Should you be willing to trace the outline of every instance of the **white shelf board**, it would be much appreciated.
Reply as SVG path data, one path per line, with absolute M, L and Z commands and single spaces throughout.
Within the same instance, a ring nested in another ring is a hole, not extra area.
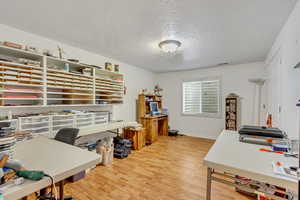
M 91 89 L 79 88 L 81 89 L 69 87 L 63 87 L 51 86 L 47 86 L 47 88 L 54 89 L 68 89 L 79 90 L 84 91 L 88 90 L 89 91 L 93 91 L 93 89 Z
M 101 84 L 109 85 L 116 86 L 123 86 L 123 82 L 119 82 L 117 83 L 108 81 L 98 80 L 96 78 L 96 83 Z
M 102 69 L 95 68 L 95 71 L 96 75 L 100 74 L 101 75 L 114 76 L 118 76 L 119 77 L 124 75 L 118 72 L 115 72 Z M 102 77 L 97 77 L 100 78 Z
M 123 98 L 123 96 L 117 95 L 113 95 L 101 94 L 97 94 L 94 96 L 98 96 L 109 97 L 116 97 Z
M 111 83 L 124 83 L 124 81 L 115 80 L 101 77 L 96 77 L 98 76 L 95 77 L 96 81 L 106 82 Z
M 42 122 L 34 122 L 26 123 L 22 123 L 22 126 L 27 125 L 32 125 L 41 124 L 48 123 L 49 125 L 49 121 L 44 121 Z
M 74 119 L 68 119 L 54 120 L 53 118 L 53 124 L 55 122 L 68 121 L 74 121 Z
M 93 83 L 93 80 L 88 78 L 82 78 L 71 75 L 55 74 L 51 74 L 47 73 L 47 78 L 49 79 L 60 80 L 64 80 L 68 79 L 71 80 L 75 80 L 73 79 L 87 82 Z M 59 77 L 61 78 L 56 78 Z
M 96 87 L 100 87 L 114 89 L 118 89 L 123 90 L 123 86 L 119 86 L 121 87 L 117 86 L 118 87 L 109 85 L 101 84 L 97 84 L 96 82 Z
M 18 72 L 27 73 L 39 74 L 43 74 L 43 72 L 38 70 L 30 70 L 30 71 L 25 69 L 15 68 L 13 68 L 5 66 L 0 66 L 0 69 L 4 69 Z
M 38 53 L 28 51 L 21 49 L 14 48 L 5 46 L 4 45 L 0 45 L 0 54 L 7 55 L 15 57 L 29 58 L 34 59 L 32 58 L 37 59 L 42 59 L 43 55 Z
M 58 104 L 54 105 L 48 105 L 44 107 L 62 107 L 66 106 L 70 107 L 74 106 L 72 107 L 78 107 L 82 106 L 80 107 L 91 106 L 112 106 L 112 104 Z
M 40 94 L 44 92 L 40 91 L 18 91 L 4 90 L 0 90 L 0 93 L 19 93 L 34 94 Z
M 84 96 L 93 96 L 93 94 L 81 93 L 75 93 L 61 92 L 47 92 L 47 94 L 51 94 L 56 95 L 54 94 L 61 95 L 59 94 L 64 95 L 69 95 Z
M 94 68 L 86 64 L 74 62 L 64 59 L 57 58 L 55 57 L 47 56 L 48 63 L 50 60 L 50 62 L 55 63 L 62 64 L 67 63 L 74 66 L 79 67 Z
M 42 98 L 0 98 L 0 100 L 42 100 Z
M 49 130 L 49 125 L 47 126 L 34 128 L 22 129 L 20 130 L 25 131 L 32 131 L 37 130 L 44 129 L 48 128 Z
M 77 76 L 82 77 L 88 79 L 93 79 L 93 76 L 91 76 L 80 74 L 73 73 L 63 70 L 48 69 L 46 70 L 49 72 L 61 73 L 73 76 Z
M 15 81 L 30 82 L 39 83 L 43 83 L 43 81 L 39 80 L 25 79 L 16 78 L 6 77 L 0 77 L 1 80 L 11 80 Z
M 72 98 L 47 98 L 47 100 L 73 100 L 71 101 L 75 100 L 73 101 L 78 100 L 84 100 L 91 101 L 94 99 L 84 99 L 76 98 L 78 99 Z
M 26 68 L 33 69 L 42 70 L 42 67 L 35 66 L 29 65 L 18 63 L 13 62 L 1 61 L 0 59 L 0 64 L 2 64 L 7 65 L 20 67 L 24 68 L 28 69 Z
M 0 85 L 4 85 L 17 86 L 32 87 L 43 87 L 43 85 L 31 84 L 24 84 L 14 83 L 0 82 Z
M 58 127 L 72 126 L 74 124 L 70 123 L 67 123 L 67 124 L 53 125 L 53 128 Z
M 27 77 L 31 78 L 42 79 L 42 76 L 35 75 L 25 74 L 27 75 L 23 74 L 13 73 L 5 71 L 0 71 L 0 74 L 2 74 L 10 76 L 16 76 Z M 0 78 L 2 77 L 1 75 Z

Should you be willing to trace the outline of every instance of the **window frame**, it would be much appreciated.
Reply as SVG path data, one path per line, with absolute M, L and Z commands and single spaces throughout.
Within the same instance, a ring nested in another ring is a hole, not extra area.
M 211 76 L 209 77 L 204 77 L 191 79 L 183 80 L 181 82 L 181 115 L 184 116 L 205 117 L 203 118 L 214 118 L 221 119 L 223 111 L 222 110 L 222 80 L 221 76 Z M 197 114 L 185 113 L 184 110 L 184 103 L 183 86 L 184 82 L 188 82 L 205 81 L 215 81 L 215 80 L 219 81 L 219 112 L 217 113 L 195 113 Z

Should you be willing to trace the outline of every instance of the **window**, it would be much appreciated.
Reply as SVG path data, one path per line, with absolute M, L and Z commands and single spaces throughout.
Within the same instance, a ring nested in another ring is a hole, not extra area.
M 204 79 L 206 80 L 195 81 L 191 81 L 183 82 L 183 114 L 192 115 L 201 115 L 211 117 L 220 117 L 221 110 L 220 101 L 220 80 L 214 79 Z

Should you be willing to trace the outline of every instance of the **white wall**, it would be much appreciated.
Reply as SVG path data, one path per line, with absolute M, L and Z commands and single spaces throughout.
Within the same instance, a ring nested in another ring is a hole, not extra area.
M 241 124 L 251 124 L 253 121 L 253 113 L 255 89 L 255 84 L 247 82 L 249 78 L 253 78 L 260 77 L 264 69 L 264 63 L 253 63 L 237 65 L 231 65 L 188 71 L 184 71 L 158 74 L 158 82 L 163 89 L 164 101 L 164 107 L 168 107 L 170 114 L 170 124 L 171 128 L 180 130 L 183 134 L 194 136 L 215 139 L 221 132 L 224 128 L 225 121 L 224 120 L 224 105 L 225 97 L 230 93 L 236 93 L 242 97 L 242 109 Z M 211 76 L 220 76 L 222 83 L 222 118 L 219 119 L 213 118 L 186 116 L 181 115 L 182 107 L 181 101 L 182 97 L 181 85 L 183 80 L 194 79 L 205 77 L 209 77 Z
M 56 41 L 50 39 L 26 32 L 4 25 L 0 25 L 0 41 L 10 41 L 19 43 L 24 45 L 28 44 L 42 49 L 48 49 L 57 51 L 57 45 L 61 46 L 66 52 L 66 56 L 69 58 L 78 58 L 81 62 L 103 66 L 105 62 L 109 62 L 120 65 L 120 70 L 124 75 L 125 80 L 125 84 L 127 88 L 127 93 L 125 97 L 123 105 L 113 105 L 114 118 L 117 119 L 132 120 L 136 120 L 136 100 L 139 92 L 141 88 L 147 88 L 151 91 L 154 87 L 154 83 L 155 74 L 140 68 L 133 66 L 108 58 L 102 56 L 91 52 Z M 12 109 L 13 111 L 22 112 L 30 112 L 34 111 L 37 112 L 41 109 L 34 109 L 24 109 L 20 110 Z M 96 109 L 98 110 L 111 110 L 110 106 L 106 107 L 101 106 Z M 5 113 L 7 109 L 2 109 L 0 112 Z M 43 109 L 43 111 L 54 110 L 52 109 Z M 77 106 L 72 109 L 79 109 Z M 95 109 L 95 107 L 93 107 L 89 109 Z
M 267 98 L 269 103 L 268 105 L 268 109 L 274 116 L 277 121 L 274 122 L 288 133 L 290 137 L 298 137 L 299 133 L 298 129 L 299 123 L 299 115 L 295 105 L 300 98 L 300 69 L 295 70 L 293 67 L 300 61 L 300 2 L 298 1 L 294 9 L 275 42 L 269 53 L 266 63 L 266 70 L 268 75 L 268 81 L 277 80 L 278 87 L 276 84 L 268 84 L 268 89 Z M 279 99 L 273 98 L 275 94 L 279 94 Z M 277 111 L 279 106 L 281 106 L 281 113 Z M 276 66 L 276 60 L 278 61 Z

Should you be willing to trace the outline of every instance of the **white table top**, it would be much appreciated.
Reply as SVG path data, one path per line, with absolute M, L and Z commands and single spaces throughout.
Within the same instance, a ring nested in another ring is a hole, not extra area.
M 136 122 L 127 122 L 121 121 L 123 122 L 112 122 L 105 124 L 101 124 L 84 128 L 80 128 L 79 132 L 78 137 L 80 137 L 88 135 L 102 132 L 106 131 L 111 130 L 128 127 L 131 126 L 136 126 L 140 125 Z
M 285 164 L 296 166 L 298 166 L 298 159 L 289 157 L 284 157 L 284 155 L 277 154 L 268 152 L 262 152 L 258 150 L 261 148 L 266 148 L 266 146 L 260 145 L 250 144 L 239 142 L 239 136 L 237 132 L 224 130 L 218 138 L 204 159 L 204 165 L 208 167 L 212 168 L 218 171 L 225 172 L 250 178 L 259 181 L 264 182 L 291 189 L 296 191 L 298 186 L 297 181 L 294 179 L 273 174 L 272 162 L 280 161 Z
M 80 149 L 80 148 L 50 139 L 46 137 L 40 136 L 31 140 L 23 142 L 17 144 L 16 148 L 15 159 L 20 160 L 26 169 L 31 170 L 41 170 L 53 177 L 55 182 L 58 182 L 75 174 L 79 173 L 79 172 L 95 165 L 100 162 L 100 157 L 95 153 Z M 39 181 L 26 181 L 23 185 L 10 187 L 4 194 L 4 200 L 16 200 L 41 189 L 51 184 L 50 178 L 45 178 Z

